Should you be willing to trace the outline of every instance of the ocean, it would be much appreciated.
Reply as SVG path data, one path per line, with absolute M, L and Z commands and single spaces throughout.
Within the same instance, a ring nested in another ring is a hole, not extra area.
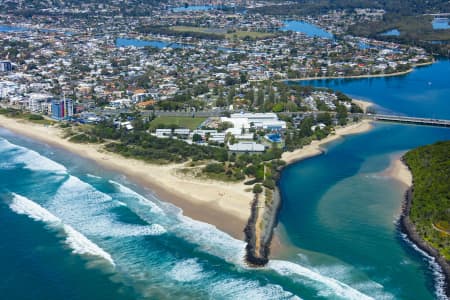
M 450 129 L 377 123 L 371 132 L 346 137 L 328 145 L 325 154 L 290 166 L 283 171 L 280 186 L 284 201 L 277 231 L 285 246 L 278 257 L 272 259 L 268 266 L 262 269 L 249 269 L 243 262 L 245 244 L 212 226 L 186 217 L 180 209 L 157 198 L 152 192 L 130 181 L 123 175 L 103 169 L 91 162 L 68 152 L 0 129 L 0 275 L 0 294 L 2 299 L 281 299 L 435 299 L 440 292 L 439 271 L 428 258 L 413 248 L 396 229 L 404 188 L 383 173 L 393 158 L 414 147 L 450 137 Z M 443 103 L 439 107 L 443 117 L 450 108 Z M 449 101 L 437 91 L 437 103 Z M 408 76 L 428 70 L 423 67 Z M 394 93 L 386 87 L 385 93 Z M 439 64 L 427 68 L 443 67 Z M 352 90 L 349 83 L 345 89 Z

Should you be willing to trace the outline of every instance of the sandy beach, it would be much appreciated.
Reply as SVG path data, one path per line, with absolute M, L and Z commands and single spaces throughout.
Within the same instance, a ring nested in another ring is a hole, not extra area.
M 85 158 L 92 160 L 106 169 L 119 172 L 125 175 L 131 180 L 151 189 L 160 199 L 170 202 L 183 209 L 184 214 L 195 219 L 209 223 L 239 239 L 243 239 L 243 230 L 250 214 L 250 204 L 254 194 L 245 191 L 248 187 L 241 183 L 227 183 L 209 180 L 201 180 L 181 175 L 177 170 L 184 167 L 184 164 L 157 165 L 148 164 L 138 160 L 125 158 L 116 154 L 102 150 L 100 145 L 72 143 L 63 138 L 61 129 L 51 126 L 44 126 L 31 123 L 22 120 L 12 119 L 0 116 L 0 126 L 19 134 L 67 150 Z
M 69 151 L 90 160 L 107 169 L 122 173 L 135 182 L 152 190 L 161 200 L 170 202 L 182 209 L 184 214 L 194 219 L 209 223 L 239 239 L 244 237 L 243 231 L 250 214 L 250 205 L 254 195 L 246 190 L 250 188 L 242 183 L 228 183 L 211 180 L 200 179 L 184 174 L 180 170 L 187 167 L 183 164 L 156 165 L 145 163 L 139 160 L 125 158 L 117 154 L 103 150 L 101 145 L 91 144 L 78 144 L 70 142 L 62 137 L 64 132 L 59 128 L 52 126 L 44 126 L 17 119 L 11 119 L 0 115 L 0 126 L 19 134 Z M 354 134 L 366 131 L 371 128 L 370 121 L 364 121 L 341 128 L 337 128 L 334 134 L 320 141 L 315 141 L 311 144 L 293 152 L 285 152 L 281 158 L 290 163 L 322 153 L 321 146 L 345 135 Z
M 385 175 L 390 177 L 400 182 L 406 186 L 408 188 L 412 186 L 413 180 L 412 175 L 408 168 L 403 162 L 401 159 L 401 155 L 400 155 L 393 158 L 389 167 L 384 173 Z
M 318 155 L 323 153 L 323 149 L 320 147 L 328 143 L 336 140 L 346 135 L 356 134 L 368 131 L 372 128 L 371 121 L 369 120 L 363 120 L 363 121 L 343 127 L 336 128 L 335 133 L 331 135 L 326 138 L 319 141 L 314 141 L 309 145 L 303 147 L 292 152 L 287 152 L 283 153 L 282 158 L 288 164 Z
M 358 99 L 352 99 L 352 103 L 353 102 L 357 105 L 362 109 L 364 113 L 366 113 L 368 108 L 374 106 L 374 103 L 371 102 Z

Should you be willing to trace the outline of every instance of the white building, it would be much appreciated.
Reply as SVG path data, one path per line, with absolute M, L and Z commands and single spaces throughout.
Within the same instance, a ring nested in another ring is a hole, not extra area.
M 169 137 L 172 135 L 172 129 L 156 129 L 155 133 L 158 138 L 162 138 Z
M 46 113 L 51 112 L 51 109 L 49 110 L 49 103 L 51 108 L 51 105 L 51 104 L 53 97 L 52 95 L 41 93 L 33 93 L 29 95 L 28 105 L 28 109 L 32 112 L 37 112 Z
M 265 151 L 265 147 L 264 145 L 253 142 L 242 142 L 231 145 L 229 145 L 229 150 L 233 152 L 237 152 L 244 153 L 248 152 L 249 153 L 258 153 L 263 152 Z
M 0 81 L 0 98 L 6 98 L 15 94 L 16 94 L 19 88 L 19 87 L 16 83 L 9 81 Z
M 118 109 L 128 107 L 131 105 L 131 100 L 127 99 L 116 99 L 118 100 L 114 100 L 110 101 L 109 106 L 111 108 Z
M 231 114 L 230 118 L 224 117 L 221 118 L 221 122 L 228 122 L 233 124 L 233 129 L 234 130 L 230 131 L 233 135 L 238 134 L 236 130 L 242 130 L 239 134 L 244 133 L 252 127 L 267 130 L 286 130 L 286 121 L 280 121 L 275 113 L 234 113 L 236 114 Z
M 217 133 L 210 133 L 209 139 L 207 140 L 214 142 L 220 143 L 224 143 L 225 141 L 226 134 L 224 133 L 219 133 L 215 132 Z

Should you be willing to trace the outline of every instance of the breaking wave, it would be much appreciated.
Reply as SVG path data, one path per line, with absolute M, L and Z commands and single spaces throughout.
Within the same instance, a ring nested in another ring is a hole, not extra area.
M 102 258 L 114 266 L 114 261 L 109 253 L 108 253 L 79 232 L 69 225 L 63 223 L 61 219 L 57 217 L 41 206 L 25 197 L 21 196 L 17 194 L 13 194 L 13 198 L 10 204 L 10 208 L 16 213 L 26 215 L 36 221 L 40 221 L 45 223 L 49 226 L 56 229 L 62 229 L 66 236 L 65 243 L 71 248 L 73 253 L 95 256 Z
M 271 260 L 268 265 L 269 268 L 284 276 L 289 276 L 295 281 L 312 281 L 320 291 L 319 295 L 326 297 L 333 295 L 339 296 L 343 299 L 365 300 L 374 299 L 343 283 L 333 278 L 327 277 L 322 275 L 302 266 L 291 262 L 278 260 Z
M 402 240 L 404 241 L 425 258 L 429 265 L 429 267 L 433 274 L 435 281 L 435 294 L 438 300 L 449 300 L 446 294 L 445 287 L 445 276 L 441 267 L 436 261 L 436 259 L 418 247 L 415 243 L 411 241 L 405 233 L 400 233 Z
M 17 164 L 23 164 L 25 168 L 35 171 L 42 171 L 60 173 L 64 173 L 67 171 L 64 166 L 42 155 L 37 152 L 30 149 L 13 144 L 8 141 L 4 139 L 0 139 L 0 149 L 3 152 L 13 152 L 13 156 L 12 154 L 9 162 Z

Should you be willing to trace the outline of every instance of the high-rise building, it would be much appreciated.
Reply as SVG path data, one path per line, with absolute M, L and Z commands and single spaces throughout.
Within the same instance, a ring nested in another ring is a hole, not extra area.
M 54 99 L 52 102 L 52 118 L 56 119 L 57 120 L 65 120 L 73 116 L 73 109 L 74 109 L 73 105 L 73 101 L 71 99 L 67 99 L 63 98 L 65 99 Z
M 12 65 L 10 61 L 0 61 L 0 72 L 8 72 L 12 71 Z

